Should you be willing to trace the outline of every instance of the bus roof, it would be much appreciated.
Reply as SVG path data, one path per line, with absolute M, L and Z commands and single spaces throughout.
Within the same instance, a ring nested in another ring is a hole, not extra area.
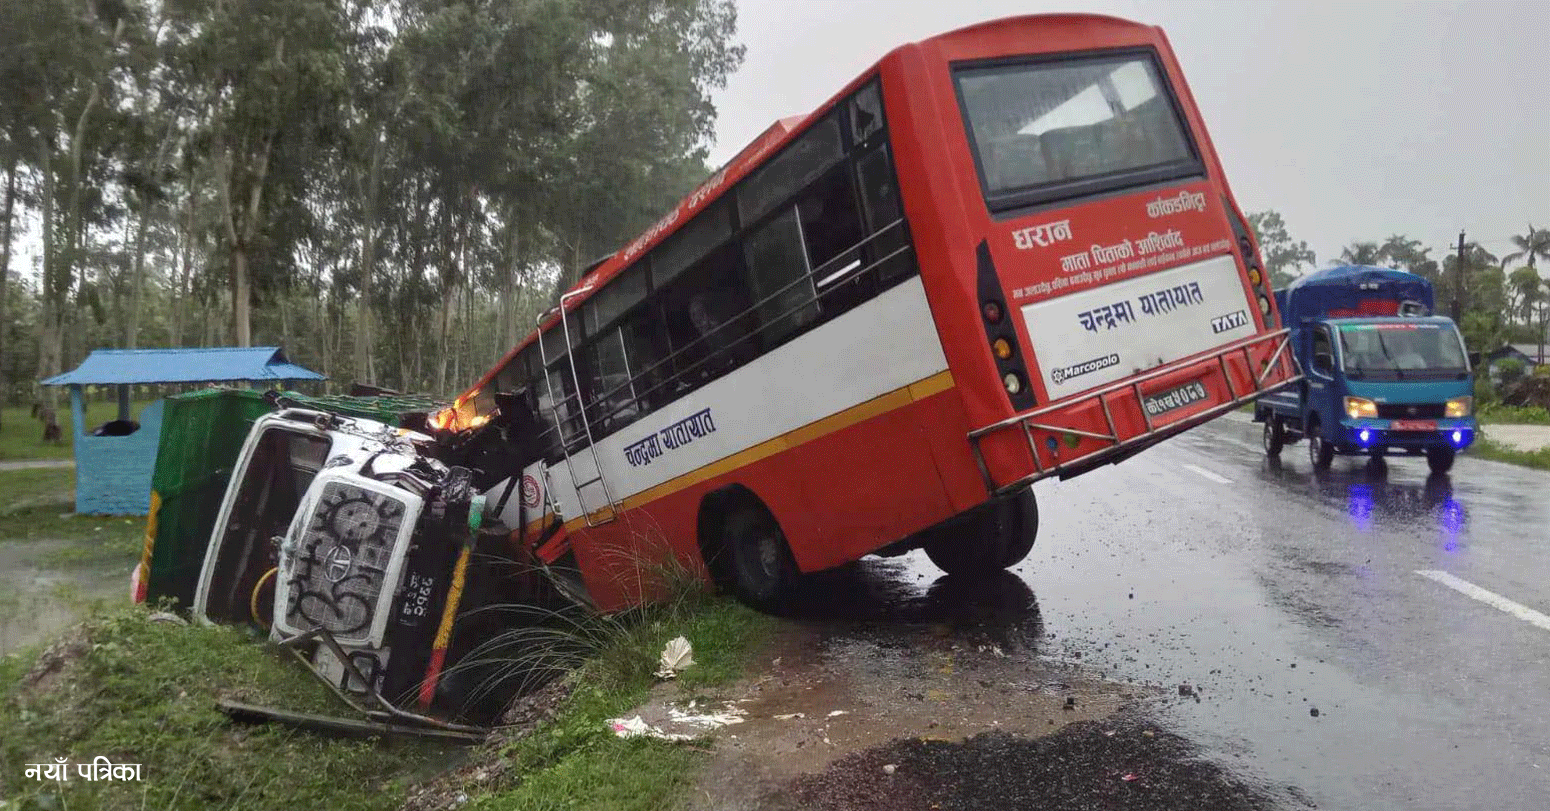
M 574 311 L 602 287 L 699 212 L 718 200 L 767 156 L 786 144 L 809 124 L 829 112 L 838 101 L 876 73 L 882 63 L 898 52 L 932 43 L 963 45 L 982 39 L 987 32 L 1028 25 L 1069 26 L 1116 29 L 1153 29 L 1145 24 L 1108 15 L 1075 13 L 1054 13 L 1005 17 L 977 23 L 893 48 L 809 113 L 778 119 L 644 232 L 612 254 L 592 264 L 564 294 L 568 296 L 585 290 L 566 311 Z M 483 385 L 510 359 L 535 341 L 539 333 L 557 323 L 559 317 L 557 309 L 497 361 L 468 391 L 472 391 Z

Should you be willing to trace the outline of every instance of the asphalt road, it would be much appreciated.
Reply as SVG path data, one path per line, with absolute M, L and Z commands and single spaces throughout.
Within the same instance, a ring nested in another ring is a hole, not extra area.
M 1424 459 L 1395 459 L 1381 472 L 1341 457 L 1327 474 L 1312 475 L 1302 444 L 1287 446 L 1278 465 L 1267 462 L 1247 416 L 1231 415 L 1124 462 L 1072 480 L 1038 484 L 1041 524 L 1038 544 L 1014 572 L 1032 590 L 1043 635 L 1038 654 L 1105 680 L 1161 687 L 1160 718 L 1215 765 L 1270 791 L 1286 808 L 1373 809 L 1546 809 L 1550 798 L 1550 474 L 1462 456 L 1449 477 L 1430 477 Z M 930 584 L 939 574 L 919 552 L 885 566 L 898 584 Z

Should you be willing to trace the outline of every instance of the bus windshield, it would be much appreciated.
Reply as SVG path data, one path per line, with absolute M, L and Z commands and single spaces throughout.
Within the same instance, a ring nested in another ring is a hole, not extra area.
M 960 68 L 955 76 L 987 199 L 993 208 L 1010 207 L 1202 173 L 1184 127 L 1152 57 L 1135 53 L 1119 56 Z
M 1432 324 L 1350 324 L 1339 327 L 1344 370 L 1353 376 L 1392 377 L 1423 377 L 1452 376 L 1466 371 L 1466 361 L 1459 333 L 1452 325 Z

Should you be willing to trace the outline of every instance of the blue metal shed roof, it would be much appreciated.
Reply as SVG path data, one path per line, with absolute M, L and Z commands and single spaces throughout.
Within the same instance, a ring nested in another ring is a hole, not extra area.
M 209 382 L 217 381 L 320 380 L 325 376 L 289 362 L 280 347 L 254 347 L 250 348 L 175 348 L 169 349 L 95 350 L 74 370 L 42 381 L 42 385 L 82 385 Z

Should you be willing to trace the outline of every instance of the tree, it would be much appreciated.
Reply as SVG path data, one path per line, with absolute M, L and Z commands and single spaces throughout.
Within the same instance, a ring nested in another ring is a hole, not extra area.
M 1311 266 L 1317 262 L 1315 254 L 1305 241 L 1294 241 L 1290 236 L 1282 216 L 1273 209 L 1260 212 L 1250 212 L 1247 216 L 1269 273 L 1272 287 L 1278 289 L 1286 287 L 1299 276 L 1304 265 Z
M 1530 223 L 1525 234 L 1512 236 L 1511 240 L 1517 250 L 1502 257 L 1503 265 L 1523 258 L 1528 268 L 1536 268 L 1536 259 L 1544 259 L 1550 262 L 1550 229 L 1537 229 Z
M 1378 242 L 1359 241 L 1351 244 L 1342 249 L 1340 260 L 1349 265 L 1377 265 L 1383 260 L 1382 250 Z

